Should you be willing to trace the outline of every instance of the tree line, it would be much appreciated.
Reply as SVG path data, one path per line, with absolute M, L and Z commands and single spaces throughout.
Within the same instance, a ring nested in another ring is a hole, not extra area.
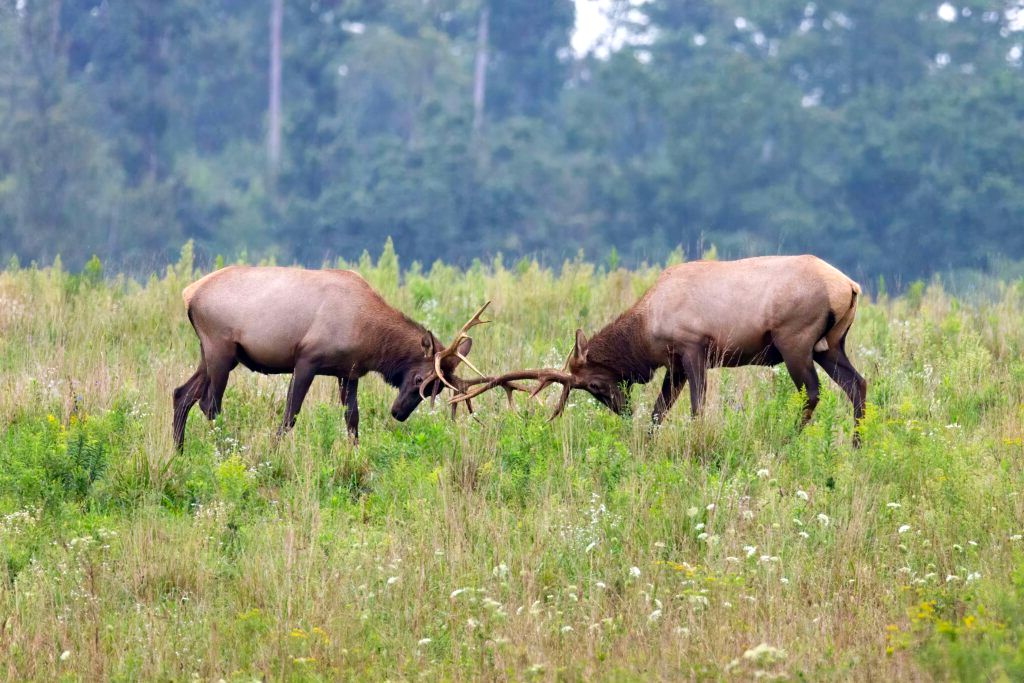
M 856 274 L 916 277 L 951 269 L 984 268 L 1024 258 L 1024 86 L 1022 63 L 1024 16 L 1016 1 L 970 3 L 773 0 L 615 0 L 607 4 L 616 39 L 583 55 L 571 49 L 576 6 L 569 0 L 134 0 L 1 0 L 0 22 L 0 257 L 82 264 L 95 252 L 106 262 L 145 266 L 165 263 L 189 238 L 204 252 L 314 263 L 378 248 L 389 234 L 407 259 L 461 262 L 497 253 L 541 255 L 660 260 L 676 247 L 692 257 L 713 246 L 721 256 L 810 251 Z

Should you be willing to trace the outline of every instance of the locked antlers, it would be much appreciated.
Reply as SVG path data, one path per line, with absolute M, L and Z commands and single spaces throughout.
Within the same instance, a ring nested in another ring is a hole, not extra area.
M 573 376 L 564 370 L 548 369 L 516 371 L 498 376 L 486 376 L 459 350 L 460 344 L 471 338 L 468 333 L 473 327 L 491 322 L 481 318 L 489 304 L 488 300 L 460 330 L 450 345 L 434 355 L 434 371 L 420 384 L 420 398 L 427 399 L 424 390 L 429 385 L 435 387 L 430 397 L 432 404 L 441 387 L 434 379 L 451 389 L 455 394 L 449 401 L 454 413 L 460 403 L 465 402 L 468 410 L 472 413 L 472 399 L 494 388 L 501 387 L 506 393 L 508 404 L 512 406 L 512 396 L 515 391 L 527 392 L 532 399 L 553 382 L 562 384 L 563 388 L 556 408 L 550 419 L 555 419 L 563 411 L 574 383 Z M 449 377 L 445 375 L 442 365 L 444 360 L 454 357 L 463 362 L 480 377 L 469 380 L 465 380 L 453 375 Z M 519 380 L 539 380 L 538 386 L 531 390 L 515 382 Z
M 531 398 L 535 397 L 544 389 L 552 384 L 557 383 L 563 386 L 556 408 L 549 420 L 553 420 L 561 414 L 567 402 L 569 394 L 575 384 L 573 376 L 569 373 L 564 371 L 550 368 L 517 371 L 504 374 L 497 377 L 485 378 L 469 381 L 468 385 L 479 385 L 476 389 L 458 394 L 450 399 L 449 403 L 455 405 L 462 401 L 468 401 L 496 387 L 500 386 L 505 389 L 510 406 L 513 390 L 528 392 Z M 539 384 L 531 391 L 515 383 L 516 380 L 538 380 Z
M 462 343 L 471 339 L 468 333 L 475 326 L 492 322 L 481 317 L 490 304 L 489 300 L 462 327 L 450 345 L 434 355 L 434 369 L 420 384 L 420 396 L 424 399 L 428 398 L 424 393 L 427 386 L 433 386 L 433 391 L 430 396 L 432 406 L 442 385 L 451 389 L 458 396 L 464 396 L 470 387 L 492 381 L 494 377 L 486 376 L 459 350 Z M 465 380 L 454 375 L 450 377 L 445 374 L 442 362 L 453 357 L 463 362 L 480 377 L 472 380 Z M 527 392 L 527 388 L 510 383 L 499 383 L 510 393 L 515 390 Z M 467 409 L 472 413 L 472 405 L 467 397 L 466 402 Z M 453 417 L 457 408 L 457 403 L 451 401 Z M 439 379 L 440 383 L 434 381 Z

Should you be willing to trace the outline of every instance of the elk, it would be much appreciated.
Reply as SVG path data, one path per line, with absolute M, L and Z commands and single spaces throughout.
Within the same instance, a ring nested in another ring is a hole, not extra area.
M 281 432 L 291 429 L 315 375 L 337 376 L 348 432 L 354 443 L 358 443 L 359 410 L 357 396 L 358 380 L 369 372 L 376 372 L 399 391 L 390 412 L 397 421 L 404 421 L 429 394 L 432 402 L 445 386 L 460 392 L 464 381 L 452 374 L 461 361 L 473 367 L 466 357 L 473 343 L 467 332 L 474 326 L 488 322 L 481 319 L 488 302 L 465 324 L 450 346 L 444 347 L 434 334 L 393 308 L 356 272 L 345 270 L 307 270 L 298 268 L 231 266 L 205 276 L 182 291 L 189 319 L 200 341 L 201 358 L 196 372 L 173 392 L 173 435 L 176 448 L 182 450 L 187 416 L 195 402 L 211 421 L 219 414 L 229 374 L 239 363 L 254 371 L 266 374 L 292 373 Z
M 760 256 L 736 261 L 698 261 L 673 266 L 662 272 L 654 285 L 633 306 L 589 339 L 578 328 L 572 353 L 563 369 L 523 370 L 472 382 L 478 386 L 449 399 L 453 405 L 473 398 L 499 385 L 511 395 L 514 380 L 539 380 L 532 397 L 554 383 L 563 387 L 552 420 L 561 414 L 572 389 L 584 390 L 617 414 L 628 411 L 631 386 L 650 382 L 659 366 L 667 369 L 652 415 L 652 423 L 659 425 L 689 379 L 692 416 L 699 414 L 705 398 L 707 368 L 784 364 L 798 390 L 807 390 L 800 427 L 808 423 L 819 400 L 819 381 L 814 364 L 820 365 L 851 399 L 856 426 L 864 415 L 867 384 L 848 359 L 845 349 L 846 337 L 855 317 L 860 286 L 833 266 L 814 256 Z M 859 446 L 859 434 L 855 428 L 853 443 Z

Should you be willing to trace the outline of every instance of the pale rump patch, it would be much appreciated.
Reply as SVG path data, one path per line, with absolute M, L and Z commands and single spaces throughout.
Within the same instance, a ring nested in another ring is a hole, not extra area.
M 814 346 L 814 351 L 819 352 L 824 352 L 829 349 L 829 345 L 826 339 L 822 337 Z

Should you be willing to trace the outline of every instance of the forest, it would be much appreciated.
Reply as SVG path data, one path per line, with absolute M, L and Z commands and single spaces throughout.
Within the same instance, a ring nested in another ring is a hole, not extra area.
M 1024 82 L 1022 72 L 1024 12 L 1019 2 L 716 0 L 601 0 L 608 26 L 603 37 L 583 51 L 572 48 L 578 5 L 566 0 L 330 0 L 248 2 L 240 0 L 3 0 L 0 9 L 0 255 L 4 263 L 49 265 L 57 257 L 76 270 L 94 254 L 114 269 L 143 274 L 161 268 L 192 238 L 200 261 L 211 265 L 216 256 L 316 264 L 378 251 L 389 235 L 406 259 L 468 266 L 476 258 L 532 256 L 550 264 L 579 255 L 613 266 L 660 262 L 673 250 L 693 259 L 710 250 L 722 257 L 812 251 L 865 281 L 882 275 L 895 282 L 967 270 L 1018 274 L 1024 253 Z

